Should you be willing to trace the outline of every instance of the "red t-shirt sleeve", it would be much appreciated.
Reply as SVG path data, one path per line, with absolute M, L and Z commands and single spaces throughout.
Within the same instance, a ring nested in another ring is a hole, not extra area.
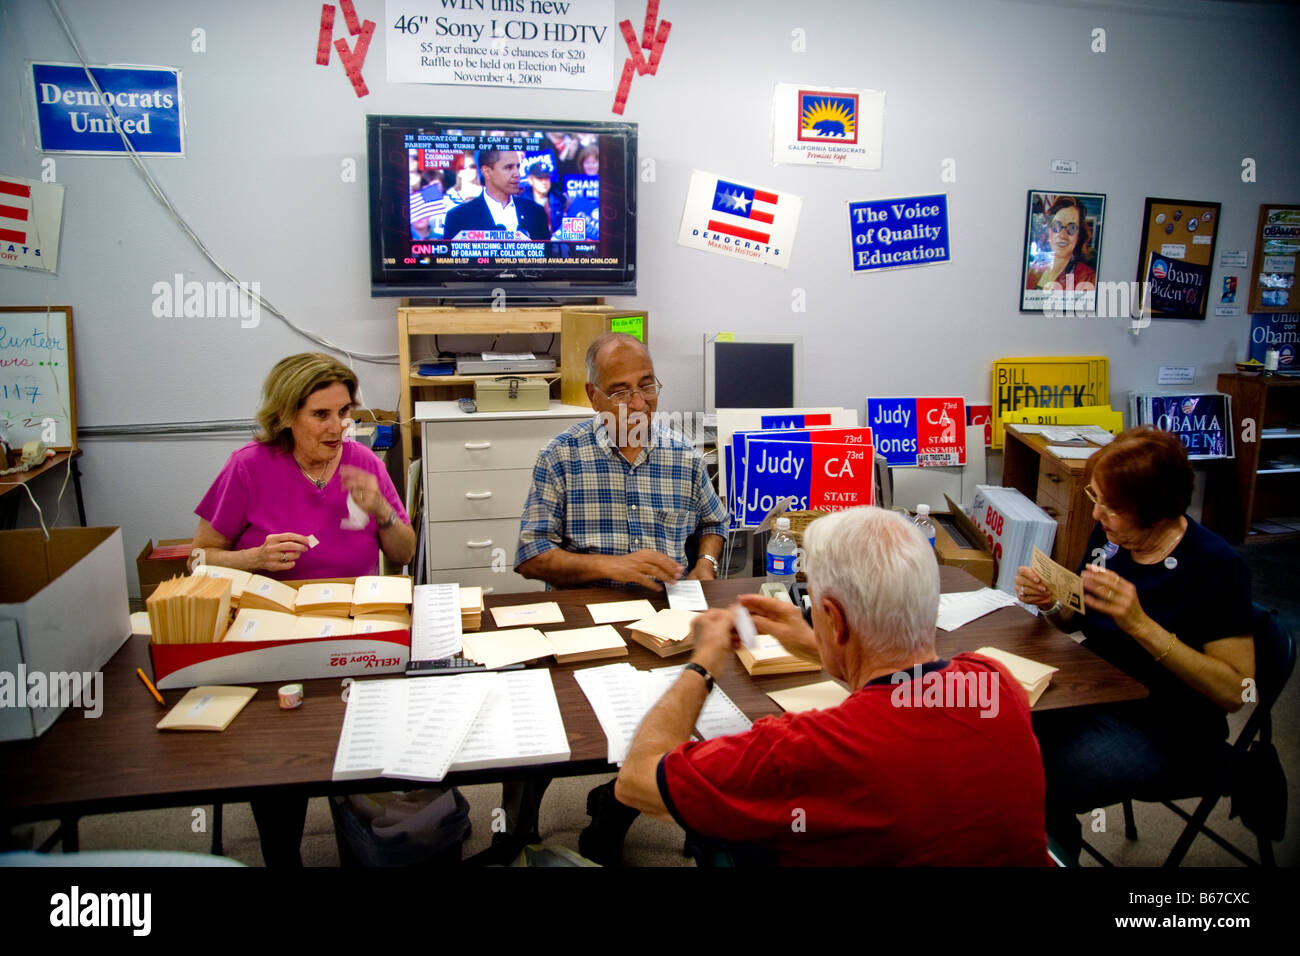
M 798 746 L 799 734 L 791 735 L 787 727 L 775 732 L 788 717 L 759 719 L 748 732 L 701 742 L 685 742 L 663 757 L 658 768 L 658 786 L 667 808 L 680 825 L 701 835 L 734 842 L 768 842 L 776 834 L 788 834 L 799 807 L 791 792 L 791 778 L 781 752 L 787 746 Z
M 195 510 L 198 516 L 208 521 L 217 532 L 234 544 L 244 530 L 249 504 L 249 494 L 247 478 L 243 465 L 233 453 L 216 479 Z

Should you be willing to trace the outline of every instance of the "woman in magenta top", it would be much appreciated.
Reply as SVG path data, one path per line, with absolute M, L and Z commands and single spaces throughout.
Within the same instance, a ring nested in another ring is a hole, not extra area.
M 234 452 L 195 511 L 200 520 L 193 541 L 204 563 L 292 579 L 351 577 L 376 573 L 380 547 L 392 562 L 405 565 L 415 554 L 415 535 L 390 479 L 371 450 L 342 438 L 354 403 L 358 381 L 350 369 L 325 354 L 305 353 L 284 358 L 273 368 L 264 385 L 257 439 Z M 273 793 L 250 801 L 266 866 L 302 866 L 300 847 L 308 799 L 298 794 Z
M 282 579 L 352 577 L 376 573 L 379 548 L 395 564 L 409 563 L 415 552 L 415 536 L 398 495 L 383 466 L 368 448 L 342 438 L 354 402 L 358 382 L 352 370 L 321 353 L 305 353 L 284 358 L 273 368 L 264 385 L 257 439 L 234 452 L 195 511 L 200 520 L 192 544 L 203 551 L 204 564 L 243 569 Z

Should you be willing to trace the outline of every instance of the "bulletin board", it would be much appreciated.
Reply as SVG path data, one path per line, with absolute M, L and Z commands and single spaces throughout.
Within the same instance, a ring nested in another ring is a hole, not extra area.
M 0 435 L 10 447 L 20 449 L 25 442 L 39 440 L 52 450 L 76 450 L 76 417 L 73 348 L 73 311 L 69 306 L 0 307 Z
M 1284 204 L 1262 204 L 1260 208 L 1256 232 L 1249 301 L 1250 314 L 1262 313 L 1295 312 L 1300 290 L 1293 288 L 1297 273 L 1297 261 L 1300 257 L 1300 206 Z

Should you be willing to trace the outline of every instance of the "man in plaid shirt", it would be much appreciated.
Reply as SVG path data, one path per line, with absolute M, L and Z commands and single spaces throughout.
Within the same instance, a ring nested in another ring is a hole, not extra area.
M 558 435 L 539 455 L 522 520 L 515 562 L 517 573 L 559 587 L 606 585 L 641 585 L 655 590 L 682 577 L 686 560 L 686 538 L 698 534 L 698 560 L 688 577 L 714 580 L 726 530 L 726 511 L 709 482 L 702 459 L 692 446 L 653 422 L 660 390 L 648 349 L 630 334 L 608 333 L 597 338 L 588 349 L 586 391 L 596 415 Z M 539 805 L 551 778 L 534 776 L 503 783 L 502 801 L 510 831 L 494 835 L 492 846 L 469 863 L 508 863 L 529 843 L 538 842 Z M 594 821 L 580 834 L 579 847 L 586 857 L 609 866 L 620 862 L 624 836 L 639 812 L 616 801 L 613 780 L 590 792 L 586 808 Z
M 648 349 L 633 336 L 610 332 L 595 339 L 587 353 L 587 394 L 597 415 L 557 436 L 539 455 L 524 512 L 515 562 L 517 573 L 557 587 L 612 584 L 639 585 L 660 591 L 660 581 L 677 581 L 685 570 L 685 542 L 692 534 L 699 537 L 698 561 L 687 577 L 714 580 L 726 530 L 726 511 L 709 482 L 702 459 L 692 446 L 653 421 L 660 389 Z

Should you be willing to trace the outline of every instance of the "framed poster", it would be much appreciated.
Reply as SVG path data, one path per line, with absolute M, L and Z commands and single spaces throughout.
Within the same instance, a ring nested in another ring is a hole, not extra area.
M 1100 253 L 1106 196 L 1102 194 L 1073 193 L 1069 195 L 1030 189 L 1028 196 L 1022 271 L 1020 311 L 1069 316 L 1094 314 L 1097 276 L 1100 270 Z
M 1253 313 L 1297 312 L 1297 293 L 1294 287 L 1297 259 L 1300 255 L 1300 206 L 1283 204 L 1262 204 L 1260 208 L 1256 233 L 1248 312 Z
M 0 435 L 11 448 L 21 449 L 24 443 L 38 440 L 56 451 L 76 450 L 76 412 L 71 307 L 61 306 L 0 306 Z
M 1142 314 L 1157 318 L 1205 319 L 1221 206 L 1215 203 L 1153 198 L 1146 198 L 1136 279 L 1142 291 Z

